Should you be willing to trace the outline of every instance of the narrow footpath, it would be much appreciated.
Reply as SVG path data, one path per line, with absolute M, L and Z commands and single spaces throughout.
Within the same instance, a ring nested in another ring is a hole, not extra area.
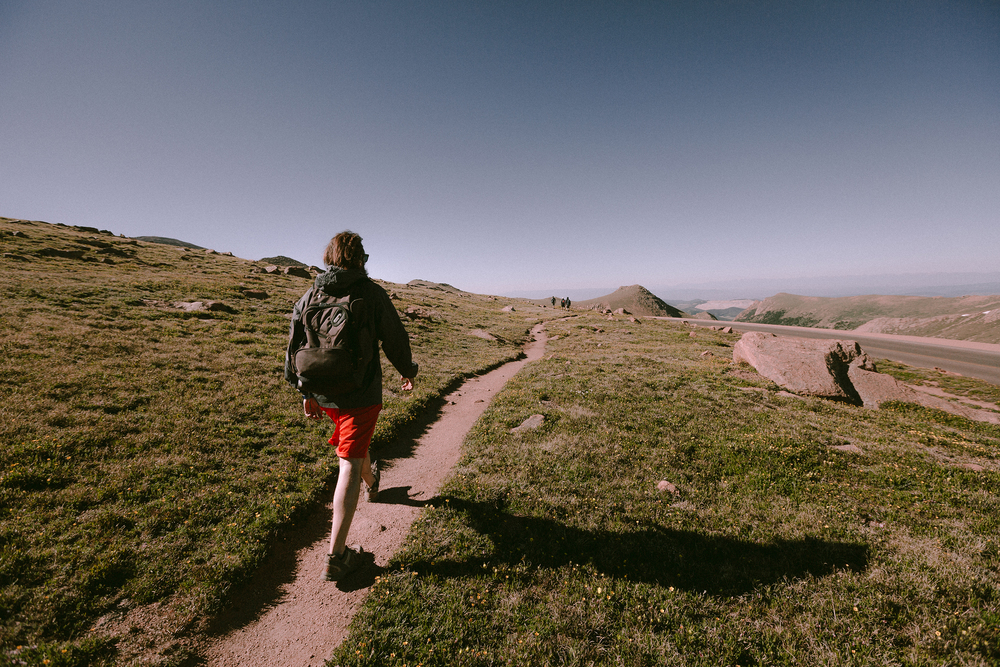
M 525 349 L 526 357 L 506 364 L 482 376 L 470 379 L 448 397 L 439 417 L 415 442 L 409 456 L 394 458 L 383 468 L 379 501 L 368 504 L 363 491 L 347 542 L 361 545 L 373 561 L 338 584 L 320 580 L 328 548 L 332 502 L 301 529 L 309 540 L 283 553 L 279 544 L 272 568 L 258 574 L 234 606 L 224 611 L 216 625 L 217 638 L 202 653 L 208 665 L 215 667 L 315 667 L 323 664 L 346 636 L 348 625 L 387 561 L 400 549 L 412 524 L 459 460 L 465 435 L 488 406 L 493 396 L 526 364 L 543 357 L 546 339 L 541 323 L 532 329 L 534 339 Z

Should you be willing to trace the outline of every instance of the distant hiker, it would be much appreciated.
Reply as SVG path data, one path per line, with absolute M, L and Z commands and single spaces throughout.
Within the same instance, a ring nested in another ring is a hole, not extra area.
M 556 302 L 556 298 L 557 297 L 553 296 L 551 298 L 551 304 L 554 308 Z
M 568 310 L 571 306 L 571 301 L 569 297 L 566 297 L 565 302 L 565 306 Z
M 413 362 L 408 335 L 386 291 L 369 279 L 365 266 L 367 259 L 360 235 L 345 230 L 334 237 L 326 248 L 323 260 L 329 269 L 316 277 L 314 284 L 296 304 L 293 310 L 284 371 L 285 378 L 302 393 L 304 415 L 319 420 L 326 414 L 334 421 L 335 429 L 329 443 L 337 448 L 339 471 L 335 493 L 331 539 L 324 580 L 337 581 L 360 565 L 360 548 L 347 547 L 346 540 L 357 505 L 362 481 L 367 485 L 369 502 L 377 499 L 380 481 L 380 466 L 371 464 L 369 447 L 382 404 L 382 371 L 378 349 L 379 340 L 388 359 L 400 374 L 404 391 L 411 391 L 419 366 Z
M 560 306 L 561 308 L 565 308 L 566 306 L 566 299 L 564 298 L 563 297 L 560 301 Z

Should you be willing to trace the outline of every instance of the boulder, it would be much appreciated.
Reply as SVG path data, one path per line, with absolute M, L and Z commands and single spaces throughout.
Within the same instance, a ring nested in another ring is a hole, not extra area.
M 621 315 L 630 315 L 631 313 L 624 308 L 622 306 L 622 308 L 615 309 L 614 314 Z
M 274 265 L 268 265 L 262 268 L 264 273 L 271 274 L 277 274 L 280 270 L 278 266 Z
M 502 312 L 515 312 L 515 309 L 513 305 L 509 305 L 502 308 Z
M 287 266 L 282 269 L 282 273 L 285 275 L 298 277 L 309 278 L 313 277 L 305 267 L 297 266 Z
M 853 366 L 866 371 L 875 371 L 875 365 L 855 341 L 824 339 L 820 340 L 794 338 L 759 332 L 750 332 L 743 335 L 734 347 L 733 361 L 749 363 L 760 374 L 781 386 L 798 394 L 814 396 L 861 405 L 863 400 L 855 388 L 849 376 L 849 369 Z

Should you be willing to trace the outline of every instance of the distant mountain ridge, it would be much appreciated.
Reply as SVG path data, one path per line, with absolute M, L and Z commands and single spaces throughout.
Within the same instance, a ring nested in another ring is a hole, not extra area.
M 1000 295 L 949 297 L 933 297 L 890 295 L 873 295 L 846 297 L 814 297 L 781 293 L 760 301 L 756 301 L 738 316 L 734 321 L 834 329 L 872 333 L 889 333 L 966 340 L 988 343 L 1000 343 Z
M 308 265 L 295 259 L 280 255 L 278 256 L 261 258 L 260 263 L 271 264 L 281 266 L 290 266 L 307 267 Z
M 600 308 L 614 310 L 623 308 L 633 315 L 651 316 L 684 317 L 688 314 L 672 306 L 658 297 L 641 285 L 619 287 L 614 293 L 601 297 L 575 302 L 571 305 L 579 308 L 596 309 Z
M 138 236 L 134 239 L 141 241 L 176 246 L 199 250 L 203 250 L 206 248 L 191 243 L 167 237 L 153 236 Z

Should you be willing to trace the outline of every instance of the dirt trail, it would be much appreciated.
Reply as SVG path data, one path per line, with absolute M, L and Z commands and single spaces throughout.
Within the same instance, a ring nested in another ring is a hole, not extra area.
M 332 501 L 327 504 L 329 512 L 318 512 L 289 543 L 279 544 L 268 568 L 258 573 L 241 598 L 221 615 L 213 627 L 218 639 L 203 651 L 207 664 L 216 667 L 298 667 L 322 665 L 347 634 L 347 627 L 382 568 L 401 546 L 413 522 L 458 461 L 464 437 L 501 387 L 527 363 L 542 358 L 546 339 L 541 324 L 531 329 L 535 339 L 526 348 L 526 358 L 511 362 L 487 374 L 465 382 L 459 389 L 447 396 L 440 416 L 415 442 L 399 443 L 380 455 L 388 460 L 383 469 L 379 502 L 367 503 L 363 491 L 348 540 L 371 553 L 369 564 L 337 584 L 320 581 L 328 548 Z

